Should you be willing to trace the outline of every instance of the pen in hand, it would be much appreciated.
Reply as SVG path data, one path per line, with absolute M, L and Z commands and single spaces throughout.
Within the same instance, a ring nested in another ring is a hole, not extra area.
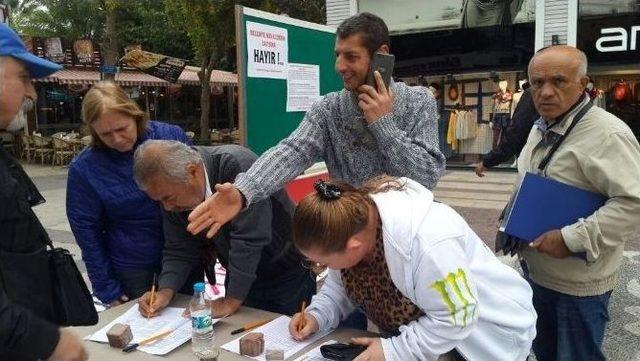
M 154 312 L 153 307 L 155 295 L 156 287 L 157 275 L 158 274 L 154 273 L 150 296 L 149 301 L 149 313 L 147 314 L 147 318 L 148 320 L 153 312 Z
M 300 332 L 303 330 L 306 325 L 305 311 L 306 305 L 306 301 L 303 300 L 301 308 L 300 316 L 300 320 L 297 327 L 297 331 Z

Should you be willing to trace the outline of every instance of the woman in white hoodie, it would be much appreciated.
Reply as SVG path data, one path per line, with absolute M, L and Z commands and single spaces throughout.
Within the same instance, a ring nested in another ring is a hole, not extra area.
M 459 359 L 473 361 L 526 361 L 535 334 L 536 314 L 532 305 L 532 292 L 527 282 L 514 270 L 500 262 L 493 253 L 471 229 L 461 216 L 448 206 L 433 201 L 433 194 L 420 184 L 408 178 L 378 178 L 359 190 L 340 182 L 318 182 L 315 186 L 317 192 L 304 198 L 296 209 L 293 228 L 294 242 L 309 261 L 325 265 L 329 268 L 329 275 L 302 318 L 301 314 L 295 314 L 290 325 L 290 332 L 295 339 L 301 340 L 320 330 L 333 329 L 356 308 L 360 308 L 387 338 L 357 338 L 352 341 L 368 347 L 356 360 L 435 360 L 448 353 Z

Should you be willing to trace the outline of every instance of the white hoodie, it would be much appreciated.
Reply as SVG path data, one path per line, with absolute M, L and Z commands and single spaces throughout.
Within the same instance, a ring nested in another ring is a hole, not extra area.
M 403 191 L 391 191 L 372 195 L 381 217 L 385 254 L 392 281 L 401 293 L 424 311 L 425 316 L 400 327 L 398 336 L 381 340 L 385 357 L 387 361 L 433 360 L 455 348 L 469 361 L 520 361 L 526 359 L 536 334 L 536 314 L 532 304 L 532 291 L 528 284 L 516 271 L 500 262 L 493 253 L 471 229 L 462 217 L 446 205 L 433 201 L 433 194 L 419 183 L 406 178 L 400 178 L 405 184 Z M 338 270 L 330 270 L 324 285 L 312 301 L 307 311 L 317 319 L 321 330 L 336 328 L 341 320 L 353 311 L 355 306 L 346 294 Z

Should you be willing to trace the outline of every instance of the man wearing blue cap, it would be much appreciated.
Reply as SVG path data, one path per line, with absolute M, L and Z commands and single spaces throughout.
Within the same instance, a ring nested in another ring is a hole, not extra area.
M 56 361 L 84 361 L 88 358 L 82 342 L 68 330 L 61 329 L 52 322 L 53 312 L 50 298 L 38 296 L 52 293 L 44 245 L 40 237 L 42 226 L 30 207 L 41 202 L 43 198 L 17 161 L 0 148 L 0 246 L 0 360 L 33 360 L 46 359 Z M 24 127 L 25 113 L 37 98 L 31 79 L 44 77 L 60 69 L 59 65 L 37 57 L 27 51 L 17 34 L 5 25 L 0 23 L 0 130 L 16 131 Z

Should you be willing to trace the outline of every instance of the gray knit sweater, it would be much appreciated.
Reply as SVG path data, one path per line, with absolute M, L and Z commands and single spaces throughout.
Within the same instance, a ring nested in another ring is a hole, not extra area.
M 296 130 L 288 137 L 264 153 L 247 172 L 238 175 L 234 183 L 247 199 L 247 204 L 265 198 L 301 173 L 319 159 L 323 159 L 332 178 L 345 181 L 355 186 L 361 185 L 369 179 L 384 173 L 394 176 L 404 176 L 415 180 L 432 190 L 445 167 L 445 159 L 438 146 L 437 127 L 437 104 L 430 91 L 423 87 L 410 87 L 403 83 L 392 83 L 391 87 L 395 97 L 393 112 L 368 125 L 353 93 L 347 90 L 330 93 L 312 106 Z

